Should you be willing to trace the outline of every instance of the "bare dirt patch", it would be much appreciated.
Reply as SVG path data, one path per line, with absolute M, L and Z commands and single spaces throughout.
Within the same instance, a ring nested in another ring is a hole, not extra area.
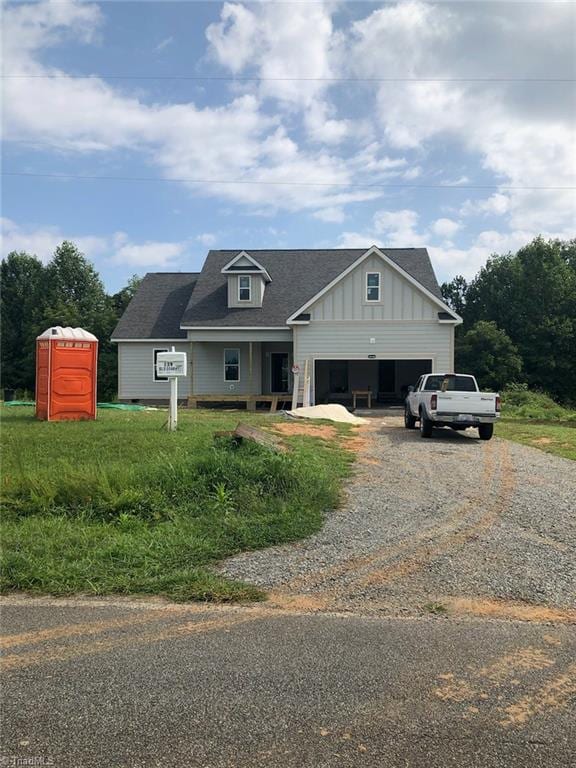
M 339 434 L 337 429 L 330 425 L 311 424 L 303 423 L 286 422 L 284 423 L 278 423 L 273 425 L 273 430 L 278 433 L 284 436 L 307 436 L 329 441 L 337 441 L 346 449 L 356 453 L 360 453 L 367 449 L 368 443 L 368 439 L 365 433 L 366 428 L 357 427 L 349 434 L 343 435 Z
M 283 435 L 292 436 L 308 436 L 328 440 L 334 439 L 337 435 L 337 431 L 334 427 L 327 425 L 308 424 L 300 423 L 286 422 L 273 425 L 273 430 Z
M 564 609 L 559 609 L 542 605 L 528 604 L 486 599 L 451 598 L 441 601 L 451 613 L 456 613 L 493 618 L 505 618 L 523 621 L 547 622 L 576 623 L 576 610 Z

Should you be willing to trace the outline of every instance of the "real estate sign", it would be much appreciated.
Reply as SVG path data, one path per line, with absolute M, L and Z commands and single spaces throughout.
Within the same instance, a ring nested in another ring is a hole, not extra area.
M 187 368 L 187 356 L 185 352 L 159 352 L 156 357 L 156 370 L 157 376 L 168 377 L 168 378 L 185 376 Z

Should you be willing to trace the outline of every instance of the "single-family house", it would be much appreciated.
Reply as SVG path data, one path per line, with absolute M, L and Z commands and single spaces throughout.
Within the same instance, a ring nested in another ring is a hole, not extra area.
M 200 273 L 148 273 L 114 331 L 113 339 L 118 345 L 118 397 L 123 401 L 159 403 L 169 399 L 169 382 L 156 375 L 156 354 L 172 348 L 188 352 L 188 375 L 180 381 L 179 397 L 193 405 L 204 400 L 244 400 L 254 405 L 259 396 L 270 401 L 272 395 L 291 399 L 294 372 L 308 373 L 310 402 L 317 404 L 327 402 L 350 403 L 354 392 L 370 392 L 374 403 L 400 401 L 422 373 L 454 370 L 454 328 L 462 319 L 443 301 L 426 248 L 381 248 L 374 246 L 367 249 L 285 250 L 210 250 Z

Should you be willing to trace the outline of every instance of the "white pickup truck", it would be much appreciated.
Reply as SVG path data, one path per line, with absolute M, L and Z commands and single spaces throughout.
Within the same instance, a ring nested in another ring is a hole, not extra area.
M 416 385 L 408 388 L 408 394 L 405 401 L 405 426 L 409 429 L 416 429 L 416 422 L 420 422 L 420 436 L 427 438 L 431 437 L 433 428 L 446 426 L 456 430 L 463 430 L 470 427 L 478 428 L 480 440 L 488 440 L 492 437 L 494 424 L 500 415 L 501 405 L 499 393 L 480 392 L 475 378 L 471 375 L 448 373 L 434 373 L 421 376 Z

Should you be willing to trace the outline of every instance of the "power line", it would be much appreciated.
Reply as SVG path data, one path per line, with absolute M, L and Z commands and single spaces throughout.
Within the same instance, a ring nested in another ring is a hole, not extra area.
M 253 180 L 243 179 L 204 179 L 182 178 L 141 177 L 131 176 L 104 176 L 23 172 L 2 172 L 1 176 L 6 177 L 40 178 L 69 180 L 107 181 L 181 183 L 187 184 L 240 185 L 289 186 L 320 187 L 373 188 L 426 189 L 500 190 L 509 191 L 576 191 L 576 186 L 508 186 L 497 184 L 416 184 L 394 183 L 374 183 L 287 181 Z
M 360 84 L 365 83 L 474 83 L 511 83 L 526 84 L 530 83 L 541 84 L 559 83 L 568 84 L 576 82 L 576 78 L 556 78 L 542 77 L 534 78 L 500 77 L 490 78 L 482 77 L 458 78 L 440 77 L 433 78 L 405 77 L 381 77 L 371 78 L 349 77 L 271 77 L 220 75 L 153 75 L 103 74 L 81 75 L 57 74 L 16 74 L 0 74 L 1 79 L 92 80 L 96 79 L 109 80 L 130 80 L 143 81 L 147 80 L 170 81 L 183 81 L 248 82 L 315 82 Z

